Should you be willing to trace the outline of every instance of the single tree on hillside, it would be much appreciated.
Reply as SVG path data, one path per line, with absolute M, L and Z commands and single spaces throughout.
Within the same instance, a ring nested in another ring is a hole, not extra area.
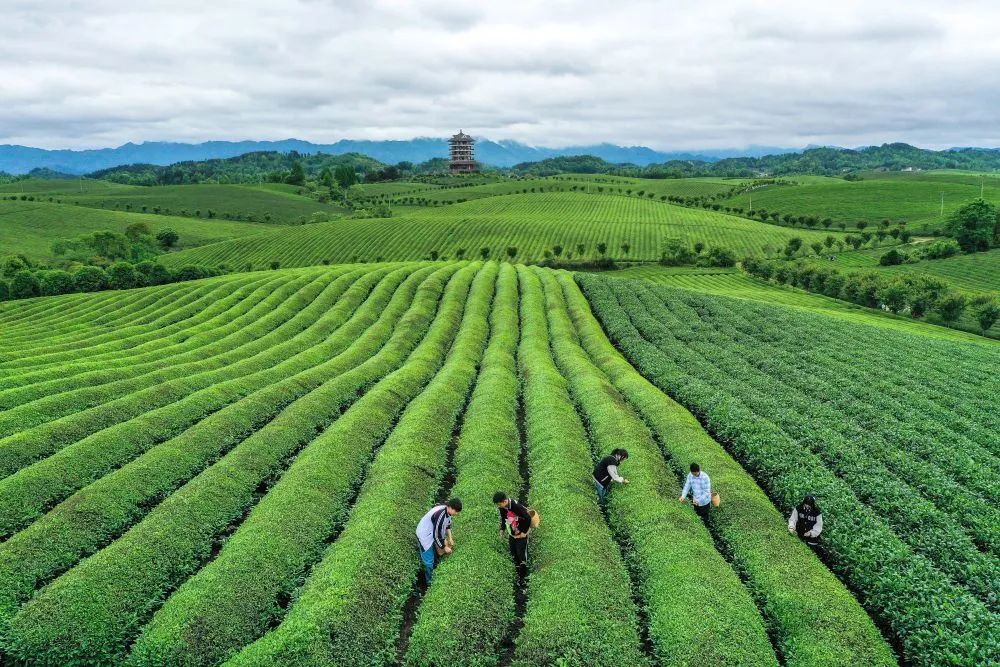
M 818 241 L 815 241 L 810 244 L 810 246 L 813 251 L 815 255 L 820 255 L 822 251 L 823 247 L 822 243 Z
M 947 233 L 957 240 L 964 251 L 971 252 L 986 250 L 994 243 L 1000 240 L 1000 217 L 996 206 L 983 200 L 979 199 L 958 209 L 949 218 L 945 227 Z
M 582 243 L 578 243 L 576 246 L 578 256 L 583 256 L 586 250 L 586 245 Z
M 552 250 L 554 255 L 558 258 L 562 255 L 564 249 L 562 245 L 557 245 L 553 246 Z
M 597 245 L 597 249 L 599 253 L 602 257 L 606 255 L 607 249 L 608 248 L 607 243 L 603 242 L 599 242 Z
M 345 189 L 359 182 L 357 174 L 352 166 L 346 164 L 337 166 L 334 172 L 334 179 L 341 188 Z
M 287 184 L 300 186 L 305 184 L 305 173 L 304 168 L 301 162 L 297 161 L 292 164 L 290 174 L 284 179 Z
M 856 227 L 859 231 L 863 231 L 868 225 L 867 221 L 862 220 L 856 223 Z
M 179 236 L 177 232 L 171 228 L 165 228 L 156 233 L 156 239 L 164 249 L 168 249 L 174 247 L 179 240 Z
M 793 237 L 788 240 L 784 252 L 787 257 L 792 257 L 801 249 L 803 242 L 801 238 L 797 237 Z
M 966 308 L 967 302 L 966 298 L 962 293 L 952 292 L 941 297 L 934 308 L 937 313 L 945 323 L 953 323 L 959 319 Z
M 465 255 L 467 251 L 465 248 L 460 248 L 455 251 L 455 253 L 456 259 L 461 260 L 463 260 Z
M 482 247 L 479 251 L 480 256 L 484 260 L 488 259 L 490 255 L 490 248 L 486 247 Z
M 135 222 L 137 223 L 132 223 L 126 226 L 125 231 L 125 235 L 128 240 L 132 242 L 138 241 L 141 237 L 150 235 L 151 233 L 150 229 L 146 223 L 142 222 Z
M 518 249 L 512 246 L 506 247 L 506 254 L 512 261 L 517 254 Z
M 628 255 L 631 247 L 629 243 L 625 242 L 627 243 L 622 243 L 620 247 L 624 255 Z
M 984 334 L 1000 319 L 1000 303 L 995 296 L 987 295 L 981 295 L 972 300 L 971 304 L 973 314 L 977 320 Z
M 41 295 L 41 284 L 35 275 L 30 270 L 21 270 L 14 275 L 10 285 L 10 294 L 13 299 L 24 299 Z

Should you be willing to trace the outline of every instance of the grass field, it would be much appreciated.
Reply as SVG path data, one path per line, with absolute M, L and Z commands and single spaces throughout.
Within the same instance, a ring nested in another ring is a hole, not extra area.
M 196 219 L 171 216 L 111 211 L 50 203 L 0 200 L 0 254 L 19 252 L 33 259 L 44 260 L 52 258 L 51 243 L 59 239 L 72 238 L 95 231 L 108 230 L 123 232 L 130 223 L 141 222 L 146 223 L 154 234 L 160 229 L 171 228 L 179 233 L 179 248 L 187 248 L 272 230 L 274 226 L 259 223 Z
M 846 222 L 851 230 L 857 221 L 866 221 L 872 226 L 888 218 L 892 223 L 905 222 L 908 229 L 916 233 L 941 227 L 944 220 L 941 215 L 941 198 L 943 192 L 945 217 L 955 210 L 980 196 L 979 178 L 969 175 L 930 173 L 865 174 L 864 180 L 853 182 L 834 179 L 824 179 L 818 182 L 804 181 L 802 185 L 790 186 L 774 186 L 756 190 L 752 193 L 753 207 L 783 214 L 814 216 Z M 1000 204 L 1000 179 L 986 177 L 984 193 L 986 200 Z M 742 194 L 724 201 L 724 205 L 748 208 L 750 195 Z
M 607 243 L 610 257 L 651 260 L 658 258 L 664 238 L 677 237 L 690 244 L 700 241 L 710 247 L 719 246 L 733 249 L 738 256 L 763 253 L 765 246 L 780 247 L 793 235 L 809 241 L 825 239 L 826 233 L 787 229 L 735 217 L 635 198 L 570 192 L 540 194 L 520 194 L 479 199 L 460 204 L 416 210 L 398 218 L 338 221 L 286 230 L 258 238 L 233 241 L 171 255 L 167 263 L 197 263 L 263 267 L 277 260 L 283 267 L 359 261 L 424 259 L 434 250 L 444 257 L 455 257 L 456 250 L 465 248 L 467 257 L 475 257 L 483 246 L 489 248 L 493 259 L 504 255 L 507 247 L 517 248 L 516 261 L 540 261 L 545 251 L 561 243 L 565 258 L 598 258 L 597 243 Z M 627 255 L 620 249 L 623 243 L 631 244 Z M 582 256 L 576 245 L 584 244 Z
M 570 273 L 492 262 L 339 267 L 242 274 L 141 290 L 27 300 L 0 304 L 6 339 L 0 360 L 0 643 L 11 662 L 30 664 L 278 664 L 541 665 L 706 664 L 773 665 L 787 665 L 896 664 L 868 615 L 812 552 L 786 531 L 784 518 L 750 476 L 685 411 L 636 372 L 612 346 Z M 531 570 L 522 606 L 491 498 L 495 488 L 521 491 L 545 519 L 532 540 Z M 420 592 L 413 527 L 431 503 L 461 492 L 466 508 L 456 519 L 457 552 L 441 564 L 428 591 Z M 726 500 L 706 524 L 677 499 L 684 465 L 694 457 L 710 468 Z M 612 489 L 605 515 L 597 505 L 590 470 L 624 436 L 628 438 L 630 486 Z

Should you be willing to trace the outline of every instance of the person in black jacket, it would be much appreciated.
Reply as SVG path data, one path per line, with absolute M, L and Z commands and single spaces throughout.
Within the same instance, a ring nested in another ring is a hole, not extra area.
M 499 531 L 501 539 L 507 533 L 510 551 L 517 569 L 518 577 L 522 582 L 527 575 L 527 555 L 528 539 L 531 529 L 531 515 L 526 507 L 510 498 L 502 491 L 497 491 L 493 497 L 493 501 L 498 509 L 500 518 L 500 527 Z
M 803 500 L 792 512 L 788 524 L 789 532 L 797 535 L 812 547 L 818 546 L 823 527 L 823 519 L 814 495 L 808 495 Z
M 623 462 L 628 459 L 628 452 L 624 449 L 619 448 L 612 451 L 611 454 L 603 458 L 595 467 L 593 473 L 593 477 L 598 497 L 600 501 L 604 500 L 608 489 L 612 482 L 616 482 L 627 485 L 630 481 L 619 474 L 618 467 Z

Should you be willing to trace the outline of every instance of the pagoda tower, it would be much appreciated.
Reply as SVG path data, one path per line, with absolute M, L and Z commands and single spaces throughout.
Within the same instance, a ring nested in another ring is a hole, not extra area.
M 474 139 L 460 130 L 457 134 L 452 136 L 449 140 L 450 148 L 450 172 L 453 174 L 470 173 L 475 171 L 476 167 L 474 157 Z

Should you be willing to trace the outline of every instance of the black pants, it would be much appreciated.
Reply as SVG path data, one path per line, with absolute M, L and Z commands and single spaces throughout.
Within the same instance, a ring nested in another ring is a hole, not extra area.
M 694 509 L 700 518 L 704 520 L 707 519 L 710 508 L 710 504 L 700 505 L 694 505 Z
M 509 548 L 517 570 L 518 577 L 524 579 L 527 575 L 527 558 L 528 538 L 516 539 L 511 535 L 509 538 Z

